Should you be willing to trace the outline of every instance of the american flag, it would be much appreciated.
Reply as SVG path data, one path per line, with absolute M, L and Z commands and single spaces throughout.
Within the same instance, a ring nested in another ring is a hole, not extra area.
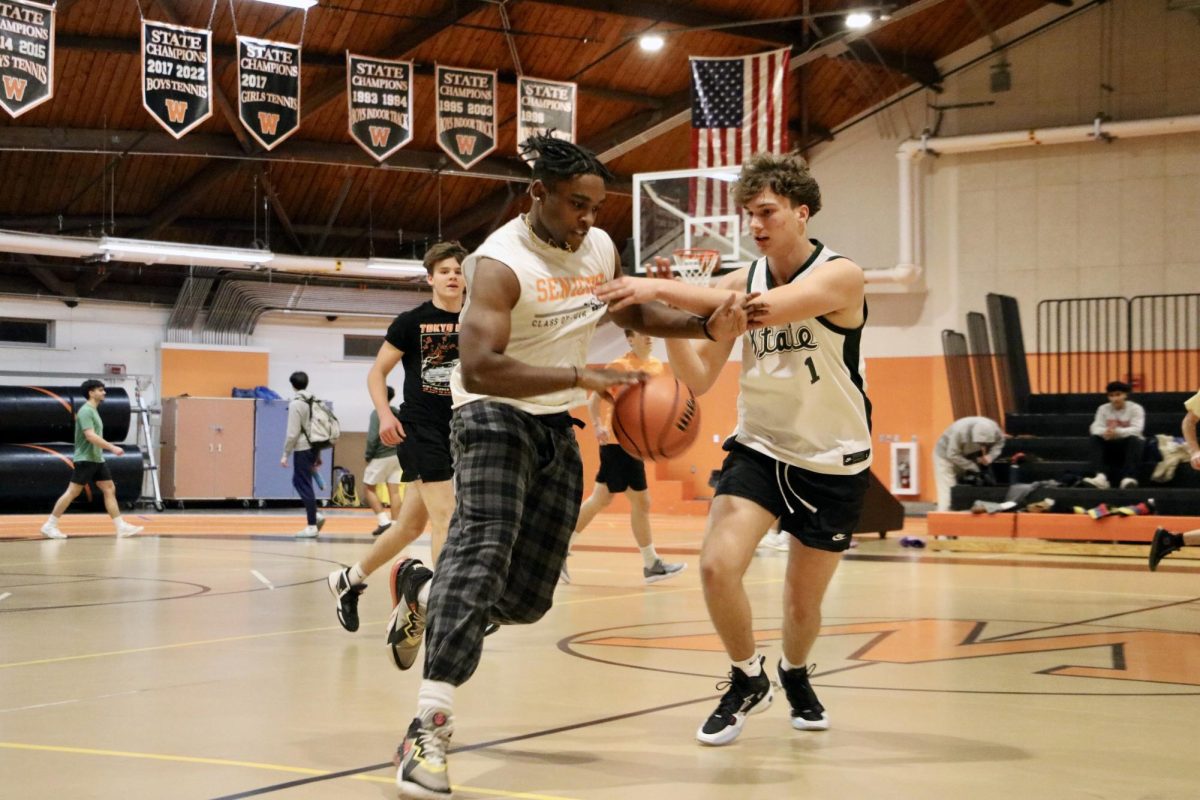
M 692 104 L 691 166 L 699 168 L 739 165 L 755 152 L 785 152 L 788 146 L 788 131 L 786 111 L 786 78 L 788 73 L 789 49 L 781 49 L 744 57 L 690 59 Z M 737 214 L 723 183 L 716 197 L 708 196 L 706 181 L 697 181 L 694 212 L 709 215 Z

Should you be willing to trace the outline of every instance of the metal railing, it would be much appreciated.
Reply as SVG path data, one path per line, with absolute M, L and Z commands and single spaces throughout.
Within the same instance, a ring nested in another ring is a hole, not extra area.
M 1037 348 L 1035 361 L 1038 393 L 1101 393 L 1106 383 L 1120 378 L 1130 383 L 1136 391 L 1194 391 L 1200 387 L 1200 294 L 1139 295 L 1130 299 L 1114 297 L 1055 299 L 1041 301 L 1037 308 Z

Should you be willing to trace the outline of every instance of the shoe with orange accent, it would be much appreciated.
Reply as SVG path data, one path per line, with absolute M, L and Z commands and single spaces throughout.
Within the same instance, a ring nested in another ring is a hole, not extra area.
M 417 559 L 409 558 L 396 562 L 392 569 L 390 581 L 394 609 L 387 627 L 387 640 L 395 665 L 402 670 L 408 670 L 416 660 L 425 629 L 425 611 L 418 600 L 421 587 L 433 577 L 433 572 Z
M 446 712 L 434 709 L 414 718 L 396 755 L 398 770 L 396 783 L 400 796 L 417 800 L 444 800 L 453 796 L 448 774 L 447 752 L 453 731 L 453 717 Z

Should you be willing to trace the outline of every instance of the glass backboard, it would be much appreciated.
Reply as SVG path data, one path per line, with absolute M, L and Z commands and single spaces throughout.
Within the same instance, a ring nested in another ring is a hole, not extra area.
M 744 213 L 735 205 L 730 193 L 741 167 L 732 166 L 721 168 L 693 169 L 635 174 L 633 178 L 633 225 L 636 273 L 644 273 L 644 265 L 656 256 L 671 259 L 674 251 L 682 249 L 705 249 L 720 252 L 722 271 L 749 262 L 758 255 L 745 223 Z

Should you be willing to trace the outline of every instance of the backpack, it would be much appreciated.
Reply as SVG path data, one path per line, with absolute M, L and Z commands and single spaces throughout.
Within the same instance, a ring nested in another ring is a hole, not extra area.
M 337 418 L 323 401 L 314 397 L 306 398 L 309 408 L 310 414 L 308 430 L 304 434 L 312 449 L 318 450 L 330 447 L 340 438 L 340 424 Z
M 334 480 L 334 491 L 331 499 L 335 505 L 345 507 L 358 507 L 360 503 L 356 493 L 355 476 L 343 467 L 339 466 L 333 466 Z

